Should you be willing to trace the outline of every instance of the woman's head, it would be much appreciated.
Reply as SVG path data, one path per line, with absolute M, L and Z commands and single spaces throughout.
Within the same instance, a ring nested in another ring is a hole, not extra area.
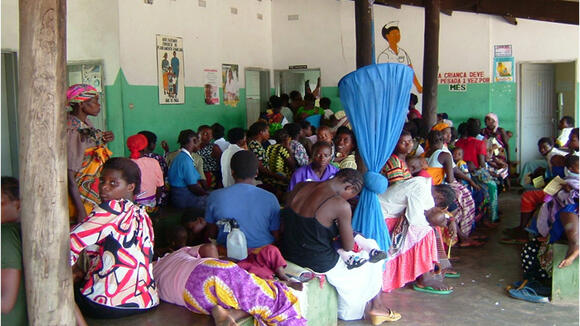
M 296 123 L 288 123 L 283 127 L 288 133 L 291 139 L 296 140 L 297 140 L 301 132 L 301 126 Z
M 330 162 L 332 153 L 332 149 L 330 144 L 326 142 L 319 141 L 312 146 L 312 163 L 313 167 L 318 168 L 326 168 Z
M 446 144 L 450 142 L 452 137 L 451 126 L 448 124 L 444 122 L 440 122 L 433 126 L 431 130 L 438 131 L 442 133 L 444 143 Z
M 181 131 L 178 137 L 178 143 L 180 144 L 181 148 L 183 148 L 191 152 L 197 151 L 199 148 L 199 143 L 198 134 L 192 130 L 191 129 L 188 129 Z
M 128 137 L 127 141 L 127 145 L 130 152 L 130 158 L 135 159 L 140 158 L 142 155 L 141 151 L 142 152 L 148 145 L 148 141 L 146 137 L 144 135 L 140 134 L 136 134 L 129 137 Z
M 1 177 L 1 223 L 7 223 L 16 222 L 19 217 L 20 206 L 19 187 L 19 183 L 17 179 L 12 177 Z
M 290 138 L 286 130 L 282 129 L 278 129 L 274 134 L 274 139 L 277 143 L 282 145 L 287 147 L 291 139 Z
M 352 131 L 346 127 L 339 127 L 336 134 L 335 138 L 336 150 L 343 155 L 346 156 L 355 150 L 356 150 L 357 146 L 355 137 Z
M 213 132 L 212 128 L 208 125 L 203 125 L 198 128 L 199 139 L 200 139 L 201 144 L 205 145 L 210 143 L 213 138 Z
M 304 96 L 304 104 L 305 108 L 310 108 L 314 107 L 315 101 L 316 99 L 313 94 L 309 93 Z
M 301 132 L 303 136 L 308 137 L 312 136 L 312 131 L 310 122 L 306 121 L 307 120 L 304 120 L 300 121 Z
M 552 149 L 554 145 L 553 139 L 549 137 L 543 137 L 539 139 L 538 144 L 538 149 L 541 154 L 541 155 L 546 156 Z
M 395 148 L 395 153 L 399 155 L 407 155 L 412 151 L 413 147 L 413 140 L 411 135 L 409 131 L 403 130 Z
M 332 143 L 332 134 L 331 129 L 327 126 L 323 125 L 319 127 L 317 131 L 317 141 L 321 141 L 329 143 Z
M 398 43 L 400 40 L 400 31 L 398 27 L 397 26 L 393 26 L 387 27 L 388 23 L 387 25 L 383 26 L 381 33 L 384 39 L 389 43 Z
M 429 132 L 428 138 L 429 146 L 432 148 L 441 148 L 443 145 L 445 140 L 444 135 L 442 131 L 433 130 Z
M 468 137 L 476 137 L 480 134 L 481 130 L 481 124 L 479 119 L 471 118 L 467 121 L 466 131 Z
M 498 116 L 496 114 L 492 113 L 488 113 L 485 117 L 485 122 L 486 128 L 494 131 L 498 128 L 499 124 Z
M 153 152 L 155 149 L 156 145 L 157 137 L 153 132 L 147 131 L 141 131 L 137 134 L 140 134 L 146 137 L 147 139 L 148 144 L 146 148 L 146 151 L 149 152 Z
M 219 139 L 224 137 L 225 133 L 225 129 L 222 125 L 218 123 L 215 123 L 211 126 L 212 130 L 212 134 L 215 139 Z
M 241 180 L 252 179 L 257 176 L 259 163 L 257 157 L 252 151 L 243 150 L 237 152 L 232 156 L 231 163 L 231 168 L 233 176 L 236 180 Z
M 131 160 L 127 158 L 116 157 L 110 159 L 103 165 L 99 181 L 99 193 L 102 201 L 116 200 L 125 199 L 132 200 L 134 196 L 140 192 L 141 180 L 141 175 L 139 167 Z
M 89 116 L 97 116 L 100 111 L 100 107 L 98 91 L 92 86 L 87 84 L 76 84 L 69 87 L 67 91 L 67 101 L 69 105 L 72 109 L 72 113 L 76 115 L 80 113 Z
M 228 136 L 227 136 L 229 144 L 235 144 L 243 148 L 246 144 L 246 133 L 244 129 L 237 127 L 239 128 L 233 128 L 228 131 Z
M 340 169 L 339 171 L 332 180 L 335 180 L 341 183 L 339 194 L 343 199 L 348 200 L 356 196 L 362 189 L 364 184 L 364 180 L 362 175 L 359 171 L 350 168 Z
M 269 129 L 268 124 L 262 121 L 258 121 L 254 123 L 250 126 L 250 127 L 247 134 L 248 138 L 259 140 L 259 141 L 268 140 L 270 137 Z

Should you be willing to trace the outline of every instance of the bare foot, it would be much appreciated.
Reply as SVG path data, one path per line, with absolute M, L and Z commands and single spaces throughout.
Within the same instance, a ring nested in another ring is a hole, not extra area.
M 571 265 L 574 261 L 579 255 L 579 250 L 578 246 L 574 246 L 576 247 L 570 247 L 567 253 L 567 255 L 565 259 L 558 265 L 558 268 L 564 268 Z
M 484 245 L 485 243 L 486 242 L 476 240 L 469 238 L 460 241 L 458 245 L 460 248 L 473 247 L 479 247 Z
M 436 290 L 444 291 L 453 289 L 453 287 L 448 285 L 444 283 L 443 278 L 444 280 L 443 276 L 433 274 L 433 273 L 428 272 L 419 277 L 416 283 L 420 287 L 430 287 Z
M 303 283 L 294 281 L 281 281 L 284 283 L 289 287 L 293 289 L 298 291 L 302 291 L 303 289 Z
M 218 305 L 217 305 L 212 309 L 211 314 L 214 319 L 214 322 L 216 326 L 236 326 L 238 325 L 235 320 L 230 314 L 227 310 Z

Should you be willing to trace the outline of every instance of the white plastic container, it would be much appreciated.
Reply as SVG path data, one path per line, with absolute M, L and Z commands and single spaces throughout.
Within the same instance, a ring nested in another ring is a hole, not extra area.
M 242 260 L 248 257 L 247 248 L 247 241 L 245 235 L 239 228 L 238 224 L 234 220 L 232 223 L 232 228 L 227 237 L 226 245 L 227 249 L 227 256 L 232 259 L 238 260 Z

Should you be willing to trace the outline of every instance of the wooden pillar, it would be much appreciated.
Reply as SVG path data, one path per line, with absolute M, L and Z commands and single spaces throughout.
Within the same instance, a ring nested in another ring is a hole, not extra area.
M 25 273 L 28 314 L 31 325 L 74 325 L 72 279 L 70 262 L 69 225 L 68 219 L 65 133 L 66 53 L 66 0 L 19 0 L 19 11 L 20 54 L 19 61 L 19 102 L 20 182 L 24 269 Z
M 424 44 L 423 87 L 423 115 L 429 128 L 436 123 L 437 105 L 437 87 L 439 42 L 440 0 L 425 1 L 425 21 Z
M 374 0 L 355 0 L 355 17 L 356 39 L 356 63 L 357 69 L 374 63 L 373 56 L 373 40 L 374 36 L 373 31 L 373 16 L 372 9 Z

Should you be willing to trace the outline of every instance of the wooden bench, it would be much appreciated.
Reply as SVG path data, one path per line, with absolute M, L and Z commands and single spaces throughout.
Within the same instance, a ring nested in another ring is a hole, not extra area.
M 552 292 L 552 303 L 578 303 L 579 287 L 579 263 L 577 258 L 569 267 L 561 269 L 556 266 L 566 257 L 568 246 L 564 244 L 555 243 L 553 246 Z

